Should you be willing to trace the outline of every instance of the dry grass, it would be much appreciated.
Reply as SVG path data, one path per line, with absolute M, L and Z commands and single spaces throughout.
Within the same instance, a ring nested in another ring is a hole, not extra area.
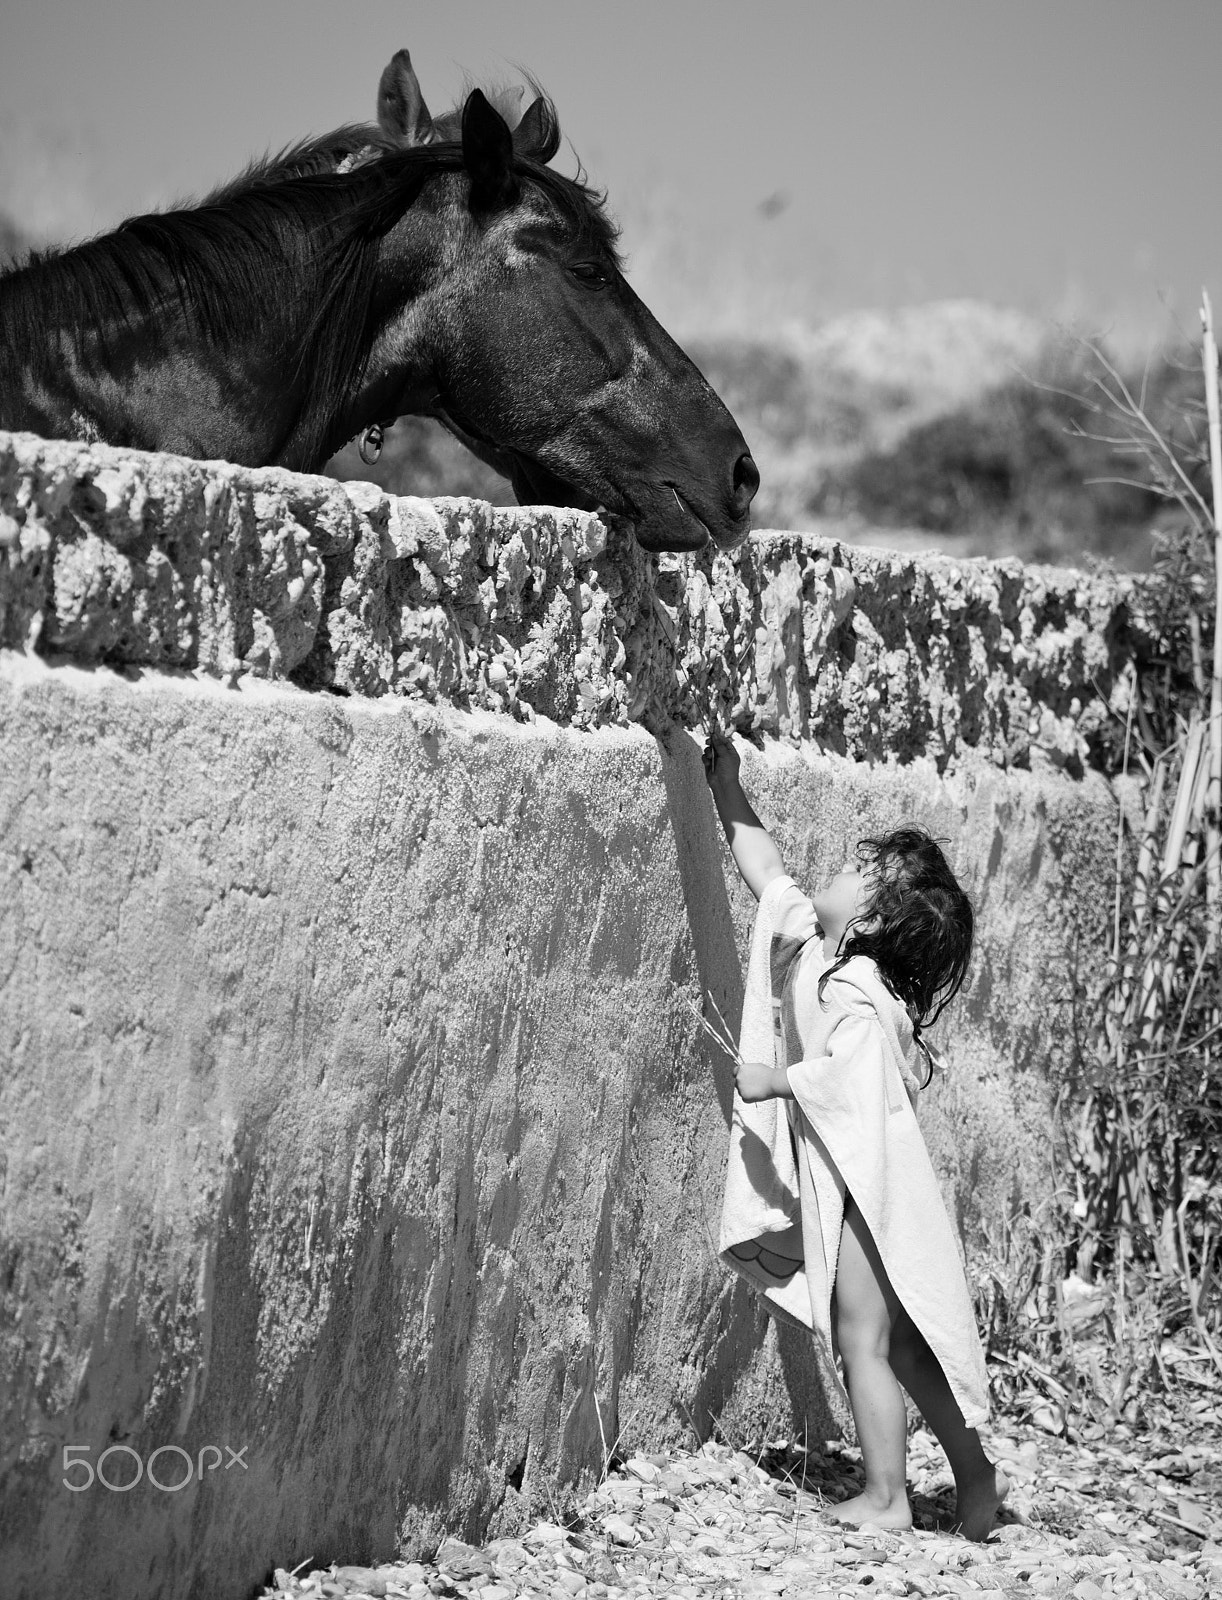
M 1141 779 L 1141 803 L 1135 814 L 1120 808 L 1115 846 L 1115 880 L 1103 982 L 1077 1004 L 1078 1075 L 1060 1098 L 1066 1161 L 1055 1196 L 1038 1216 L 1022 1216 L 990 1244 L 994 1265 L 977 1282 L 977 1306 L 1003 1396 L 1055 1431 L 1074 1413 L 1106 1431 L 1135 1406 L 1144 1387 L 1171 1389 L 1180 1378 L 1168 1371 L 1167 1337 L 1222 1375 L 1222 898 L 1219 810 L 1222 778 L 1222 631 L 1217 626 L 1217 533 L 1214 509 L 1202 488 L 1202 433 L 1189 415 L 1174 439 L 1153 422 L 1143 391 L 1131 387 L 1099 351 L 1093 407 L 1145 483 L 1176 505 L 1188 526 L 1162 547 L 1156 572 L 1146 587 L 1146 624 L 1156 642 L 1151 669 L 1131 672 L 1120 766 Z

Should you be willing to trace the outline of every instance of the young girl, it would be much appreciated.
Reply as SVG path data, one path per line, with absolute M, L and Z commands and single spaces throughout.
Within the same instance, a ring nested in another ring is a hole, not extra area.
M 972 941 L 972 909 L 935 842 L 919 829 L 903 828 L 859 846 L 860 855 L 808 900 L 786 874 L 778 850 L 745 798 L 733 745 L 714 735 L 704 753 L 706 776 L 738 870 L 760 904 L 746 985 L 721 1246 L 724 1259 L 765 1295 L 773 1313 L 811 1328 L 831 1361 L 834 1328 L 865 1471 L 865 1491 L 832 1510 L 841 1522 L 904 1529 L 913 1525 L 906 1487 L 906 1414 L 901 1382 L 946 1451 L 957 1486 L 957 1524 L 969 1539 L 986 1539 L 1009 1484 L 983 1451 L 976 1425 L 988 1419 L 987 1374 L 954 1234 L 914 1114 L 917 1060 L 927 1081 L 933 1061 L 919 1036 L 963 983 Z

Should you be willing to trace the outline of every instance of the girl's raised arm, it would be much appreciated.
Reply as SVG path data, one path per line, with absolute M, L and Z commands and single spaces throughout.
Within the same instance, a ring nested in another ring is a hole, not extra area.
M 710 736 L 703 754 L 704 770 L 733 858 L 741 876 L 757 900 L 771 881 L 785 872 L 784 864 L 775 843 L 750 806 L 739 779 L 739 757 L 731 742 L 723 734 L 715 733 Z

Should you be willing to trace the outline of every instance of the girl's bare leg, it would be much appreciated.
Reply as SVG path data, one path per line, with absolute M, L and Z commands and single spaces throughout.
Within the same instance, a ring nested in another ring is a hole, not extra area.
M 988 1538 L 997 1512 L 1010 1486 L 1006 1478 L 986 1456 L 977 1431 L 967 1426 L 940 1365 L 929 1346 L 906 1313 L 900 1308 L 891 1330 L 890 1363 L 896 1376 L 907 1390 L 946 1453 L 956 1482 L 958 1522 L 965 1537 L 979 1541 Z
M 832 1515 L 842 1522 L 905 1529 L 913 1525 L 906 1489 L 906 1449 L 907 1423 L 905 1403 L 889 1361 L 891 1326 L 900 1309 L 872 1239 L 852 1198 L 846 1196 L 845 1218 L 835 1284 L 837 1336 L 866 1477 L 864 1493 L 832 1508 Z

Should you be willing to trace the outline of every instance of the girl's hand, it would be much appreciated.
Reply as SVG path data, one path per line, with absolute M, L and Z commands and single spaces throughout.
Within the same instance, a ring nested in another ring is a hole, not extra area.
M 750 1103 L 778 1097 L 781 1092 L 777 1084 L 777 1073 L 773 1067 L 757 1062 L 744 1062 L 736 1065 L 736 1088 L 741 1100 Z
M 717 731 L 709 735 L 702 758 L 706 779 L 711 787 L 737 785 L 739 780 L 740 758 L 731 741 L 724 733 Z

